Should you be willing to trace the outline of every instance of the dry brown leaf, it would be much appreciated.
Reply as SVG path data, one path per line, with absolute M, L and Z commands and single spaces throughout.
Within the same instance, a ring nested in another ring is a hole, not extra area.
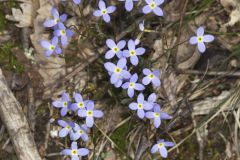
M 228 22 L 224 25 L 229 26 L 227 25 L 232 26 L 236 24 L 236 23 L 240 21 L 240 1 L 238 0 L 220 0 L 221 3 L 224 8 L 227 12 L 229 12 L 230 19 L 229 22 Z
M 24 27 L 28 27 L 32 26 L 33 12 L 33 8 L 32 1 L 30 0 L 21 0 L 21 2 L 24 2 L 20 4 L 20 7 L 21 9 L 12 8 L 12 15 L 6 15 L 6 19 L 13 21 L 18 22 L 16 25 L 16 26 L 21 28 Z

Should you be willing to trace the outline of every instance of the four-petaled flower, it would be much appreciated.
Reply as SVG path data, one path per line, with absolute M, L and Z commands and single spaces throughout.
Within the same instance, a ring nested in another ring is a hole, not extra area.
M 66 46 L 68 43 L 68 38 L 72 37 L 73 35 L 73 31 L 69 29 L 65 29 L 67 28 L 64 26 L 65 25 L 61 23 L 57 26 L 59 27 L 54 31 L 54 36 L 61 37 L 61 42 L 62 46 Z
M 145 111 L 143 110 L 150 110 L 151 108 L 151 106 L 147 105 L 147 103 L 144 99 L 144 95 L 141 93 L 140 93 L 137 98 L 137 103 L 135 102 L 133 102 L 129 104 L 129 108 L 132 110 L 137 110 L 137 114 L 139 118 L 143 119 L 145 115 Z
M 113 13 L 116 9 L 116 7 L 114 6 L 110 6 L 106 7 L 106 5 L 104 1 L 102 0 L 100 0 L 98 5 L 100 10 L 95 10 L 93 14 L 94 16 L 98 17 L 102 16 L 104 21 L 108 23 L 110 22 L 110 18 L 109 14 Z
M 111 39 L 107 39 L 106 42 L 107 46 L 112 50 L 107 51 L 106 55 L 105 53 L 105 57 L 106 59 L 110 59 L 113 58 L 116 54 L 118 58 L 122 58 L 122 50 L 125 46 L 126 45 L 126 41 L 122 40 L 120 40 L 117 44 Z
M 157 144 L 153 145 L 152 149 L 151 147 L 151 152 L 152 154 L 157 152 L 158 150 L 160 154 L 163 158 L 166 158 L 168 154 L 167 149 L 167 147 L 171 147 L 175 145 L 173 142 L 165 141 L 163 140 L 165 139 L 161 139 L 159 140 L 158 140 Z
M 65 149 L 61 152 L 62 154 L 67 156 L 71 156 L 71 160 L 79 160 L 79 156 L 85 156 L 89 154 L 89 150 L 85 148 L 78 148 L 77 142 L 72 142 L 71 144 L 71 148 L 67 149 Z
M 114 84 L 120 80 L 124 78 L 127 79 L 131 77 L 131 74 L 126 70 L 124 70 L 125 65 L 126 67 L 127 60 L 125 58 L 121 58 L 117 63 L 117 65 L 114 64 L 110 62 L 106 62 L 104 65 L 104 66 L 108 71 L 112 73 L 111 76 L 110 80 L 112 84 Z
M 142 55 L 145 53 L 145 49 L 141 47 L 140 48 L 136 48 L 136 44 L 135 43 L 131 38 L 128 42 L 128 50 L 124 50 L 123 52 L 123 56 L 126 57 L 130 57 L 130 61 L 132 65 L 133 64 L 135 67 L 139 62 L 139 60 L 137 56 Z
M 87 126 L 84 124 L 80 126 L 81 125 L 75 124 L 74 128 L 73 129 L 70 134 L 71 141 L 72 140 L 74 140 L 75 141 L 79 139 L 80 138 L 84 141 L 86 142 L 89 139 L 87 133 Z
M 189 43 L 194 45 L 197 44 L 198 49 L 201 53 L 205 52 L 206 48 L 205 44 L 203 43 L 206 42 L 212 42 L 214 40 L 214 36 L 209 34 L 205 35 L 204 34 L 204 29 L 203 27 L 199 27 L 197 30 L 197 36 L 194 36 L 190 38 Z
M 59 132 L 59 137 L 65 137 L 69 134 L 70 134 L 75 125 L 73 122 L 67 122 L 62 120 L 58 120 L 58 124 L 62 127 L 63 127 Z
M 53 106 L 57 108 L 61 108 L 60 114 L 62 115 L 60 116 L 65 116 L 67 113 L 69 109 L 70 103 L 70 99 L 68 94 L 67 93 L 63 93 L 62 96 L 61 100 L 57 100 L 52 103 Z
M 54 53 L 59 54 L 61 54 L 62 50 L 61 49 L 58 45 L 58 39 L 57 37 L 53 37 L 52 41 L 51 43 L 47 41 L 44 40 L 40 42 L 41 46 L 46 49 L 45 54 L 48 58 L 50 56 Z
M 83 100 L 82 96 L 80 96 L 82 95 L 78 93 L 74 93 L 74 98 L 76 103 L 72 103 L 71 108 L 70 106 L 71 110 L 76 111 L 79 109 L 85 109 L 86 103 L 89 101 L 87 100 Z
M 160 74 L 160 71 L 158 70 L 154 70 L 153 72 L 149 69 L 145 68 L 144 70 L 143 68 L 143 73 L 145 76 L 142 81 L 143 84 L 146 85 L 147 85 L 152 82 L 153 86 L 158 87 L 159 87 L 161 83 L 159 78 Z
M 44 27 L 53 27 L 59 24 L 62 24 L 65 20 L 66 22 L 67 16 L 66 14 L 61 14 L 63 15 L 59 16 L 59 13 L 57 9 L 53 7 L 51 11 L 51 13 L 53 17 L 53 19 L 48 19 L 43 23 Z
M 153 109 L 153 111 L 150 111 L 146 112 L 145 116 L 150 119 L 153 119 L 154 123 L 154 125 L 156 128 L 160 128 L 159 127 L 161 124 L 161 119 L 169 119 L 173 118 L 166 113 L 162 112 L 161 113 L 161 109 L 159 105 L 155 103 Z
M 103 116 L 103 112 L 99 110 L 94 110 L 94 102 L 92 101 L 88 101 L 86 107 L 86 109 L 80 110 L 78 110 L 78 116 L 81 117 L 85 117 L 86 121 L 86 123 L 87 127 L 91 128 L 93 126 L 94 122 L 94 118 L 101 118 Z
M 132 75 L 129 82 L 125 82 L 122 86 L 123 89 L 127 89 L 128 96 L 131 98 L 134 96 L 134 90 L 141 91 L 145 89 L 145 88 L 142 84 L 138 83 L 136 83 L 138 79 L 138 76 L 136 72 L 134 75 Z
M 145 14 L 147 14 L 153 11 L 155 15 L 156 14 L 158 16 L 163 16 L 163 12 L 161 8 L 158 6 L 160 5 L 165 1 L 163 0 L 145 0 L 147 4 L 147 5 L 142 8 L 142 12 Z

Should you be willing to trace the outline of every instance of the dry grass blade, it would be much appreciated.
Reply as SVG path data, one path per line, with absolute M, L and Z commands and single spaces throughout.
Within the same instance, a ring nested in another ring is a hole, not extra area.
M 193 129 L 193 131 L 181 141 L 178 143 L 172 148 L 168 151 L 170 152 L 177 148 L 178 147 L 182 144 L 189 138 L 196 133 L 196 131 L 200 129 L 205 126 L 220 114 L 228 107 L 235 109 L 235 108 L 240 102 L 240 82 L 238 82 L 237 88 L 233 91 L 231 95 L 230 95 L 225 99 L 211 112 L 210 113 L 207 117 L 203 119 L 199 126 L 196 127 L 198 128 Z

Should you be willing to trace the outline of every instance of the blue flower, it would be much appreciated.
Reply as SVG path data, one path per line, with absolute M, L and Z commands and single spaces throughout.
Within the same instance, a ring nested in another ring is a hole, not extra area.
M 102 16 L 104 21 L 107 23 L 111 22 L 110 21 L 110 17 L 109 14 L 113 13 L 116 9 L 116 7 L 114 6 L 108 6 L 106 9 L 106 5 L 104 1 L 102 0 L 100 0 L 98 5 L 100 10 L 95 10 L 93 14 L 94 16 L 98 17 Z
M 149 105 L 148 104 L 144 99 L 144 95 L 141 93 L 140 93 L 137 98 L 137 103 L 135 102 L 133 102 L 129 104 L 129 108 L 132 110 L 137 110 L 137 114 L 139 118 L 143 119 L 145 115 L 145 111 L 143 110 L 149 110 L 153 108 Z
M 48 19 L 44 22 L 43 26 L 44 24 L 44 27 L 53 27 L 57 25 L 58 24 L 60 24 L 64 22 L 65 20 L 66 22 L 67 16 L 66 14 L 61 14 L 63 15 L 59 16 L 59 13 L 57 9 L 53 7 L 51 11 L 51 13 L 53 17 L 53 19 Z
M 118 58 L 122 58 L 122 50 L 125 46 L 126 45 L 126 41 L 122 40 L 120 40 L 117 44 L 111 39 L 107 39 L 106 43 L 107 45 L 111 50 L 107 51 L 106 55 L 105 53 L 105 57 L 106 59 L 110 59 L 113 58 L 116 54 Z
M 137 0 L 118 0 L 121 1 L 125 1 L 125 8 L 129 13 L 133 8 L 133 1 L 139 1 Z
M 54 31 L 54 36 L 57 36 L 61 38 L 61 42 L 62 46 L 66 46 L 68 43 L 68 38 L 72 37 L 73 35 L 73 31 L 69 29 L 65 29 L 67 28 L 61 23 L 57 26 L 59 27 Z
M 52 41 L 51 43 L 45 40 L 41 41 L 40 43 L 42 47 L 46 50 L 45 53 L 46 56 L 48 57 L 52 55 L 53 53 L 60 54 L 61 54 L 62 50 L 61 49 L 58 45 L 58 39 L 57 37 L 53 37 Z
M 145 49 L 141 47 L 140 48 L 136 48 L 136 44 L 135 43 L 131 38 L 128 42 L 128 50 L 124 50 L 123 53 L 124 57 L 130 57 L 130 61 L 132 65 L 133 64 L 135 67 L 139 62 L 139 60 L 137 56 L 142 55 L 145 53 Z
M 69 109 L 70 104 L 71 106 L 70 101 L 70 99 L 68 94 L 67 93 L 63 93 L 62 96 L 61 100 L 57 100 L 52 103 L 53 106 L 57 108 L 61 108 L 61 116 L 65 116 L 67 113 Z
M 67 122 L 62 120 L 58 120 L 58 124 L 62 127 L 63 127 L 59 132 L 59 137 L 65 137 L 69 134 L 70 134 L 75 125 L 74 124 L 73 122 Z
M 72 1 L 76 4 L 80 4 L 81 0 L 74 0 Z
M 205 35 L 204 34 L 204 29 L 203 27 L 199 27 L 197 30 L 197 36 L 194 36 L 190 38 L 189 43 L 194 45 L 197 44 L 198 49 L 201 53 L 205 52 L 206 48 L 205 44 L 203 43 L 206 42 L 212 42 L 214 40 L 214 36 L 209 34 Z
M 71 140 L 75 141 L 79 139 L 80 138 L 84 141 L 86 142 L 89 139 L 87 133 L 87 126 L 84 124 L 80 126 L 80 125 L 75 124 L 74 128 L 73 129 L 70 134 L 70 136 Z
M 71 144 L 71 148 L 67 149 L 65 149 L 61 152 L 62 154 L 67 156 L 71 156 L 71 160 L 79 160 L 79 156 L 85 156 L 89 154 L 89 150 L 85 148 L 78 148 L 77 143 L 78 142 L 72 142 Z
M 127 92 L 129 97 L 132 98 L 134 95 L 134 90 L 141 91 L 145 89 L 145 88 L 142 84 L 138 83 L 136 83 L 138 79 L 138 76 L 136 72 L 134 75 L 132 75 L 129 82 L 125 82 L 122 86 L 123 89 L 128 89 Z
M 117 65 L 114 64 L 110 62 L 106 62 L 104 65 L 104 66 L 108 71 L 112 73 L 111 75 L 111 79 L 110 80 L 112 84 L 114 84 L 118 82 L 120 80 L 124 78 L 127 79 L 131 77 L 131 74 L 126 70 L 123 68 L 126 66 L 127 60 L 125 58 L 121 58 L 117 63 Z
M 167 147 L 171 147 L 175 145 L 173 142 L 165 141 L 163 140 L 165 139 L 162 139 L 158 140 L 157 144 L 153 145 L 153 147 L 151 149 L 151 153 L 156 153 L 158 150 L 160 154 L 163 158 L 167 158 L 168 154 L 167 149 Z
M 76 103 L 72 103 L 71 107 L 70 105 L 71 110 L 76 111 L 79 109 L 85 109 L 86 103 L 89 101 L 87 100 L 83 100 L 82 96 L 80 96 L 82 95 L 78 93 L 74 93 L 74 98 Z
M 158 16 L 163 16 L 163 12 L 161 8 L 158 6 L 160 5 L 165 1 L 163 0 L 145 0 L 147 4 L 147 5 L 142 8 L 142 12 L 145 14 L 147 14 L 151 12 L 155 12 L 153 13 L 156 14 Z
M 159 128 L 159 127 L 161 124 L 161 119 L 169 119 L 173 118 L 166 113 L 162 112 L 161 113 L 160 105 L 159 105 L 155 103 L 153 109 L 153 111 L 148 111 L 145 115 L 147 118 L 152 119 L 153 119 L 155 128 Z
M 103 117 L 103 112 L 99 110 L 94 110 L 94 102 L 92 101 L 88 101 L 87 106 L 86 104 L 86 109 L 80 110 L 78 110 L 78 116 L 81 117 L 85 117 L 86 121 L 86 123 L 87 127 L 91 128 L 93 126 L 94 122 L 94 116 L 95 118 L 99 118 Z
M 143 68 L 143 73 L 145 76 L 142 81 L 142 83 L 145 85 L 149 85 L 147 84 L 151 83 L 154 85 L 152 86 L 159 87 L 161 84 L 159 77 L 160 75 L 160 70 L 154 70 L 153 72 L 149 69 L 145 68 L 144 70 Z

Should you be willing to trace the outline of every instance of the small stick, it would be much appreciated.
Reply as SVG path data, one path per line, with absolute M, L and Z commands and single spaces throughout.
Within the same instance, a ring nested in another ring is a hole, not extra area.
M 236 72 L 230 71 L 231 72 L 223 71 L 211 71 L 207 72 L 195 70 L 178 70 L 178 72 L 180 72 L 182 74 L 190 74 L 201 75 L 205 75 L 203 74 L 210 76 L 219 76 L 234 77 L 240 77 L 240 72 Z

